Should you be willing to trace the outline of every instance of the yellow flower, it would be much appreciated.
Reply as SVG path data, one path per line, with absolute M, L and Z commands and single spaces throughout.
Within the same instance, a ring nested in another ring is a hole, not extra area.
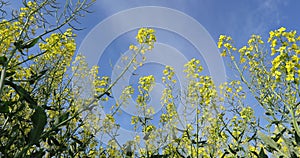
M 221 54 L 221 56 L 225 57 L 227 55 L 226 50 L 223 50 Z
M 220 35 L 218 43 L 218 48 L 221 48 L 223 44 L 223 42 L 226 38 L 226 36 L 224 35 Z
M 271 56 L 275 55 L 276 51 L 275 48 L 271 48 Z
M 289 61 L 287 62 L 285 67 L 286 67 L 287 72 L 290 72 L 293 68 L 294 65 L 293 64 L 291 61 Z
M 136 116 L 132 116 L 131 120 L 131 124 L 136 124 L 138 121 L 138 117 Z
M 249 148 L 250 151 L 256 151 L 256 148 L 255 147 L 250 145 Z
M 233 93 L 232 92 L 232 88 L 227 88 L 227 92 Z
M 278 29 L 279 32 L 283 32 L 287 29 L 283 27 L 282 27 Z
M 276 77 L 277 80 L 281 75 L 281 72 L 277 71 L 274 71 L 276 72 L 272 75 Z
M 228 49 L 231 49 L 232 47 L 232 45 L 228 43 L 225 43 L 224 46 L 225 47 Z
M 246 45 L 245 47 L 244 45 L 242 48 L 238 50 L 239 53 L 244 54 L 247 49 Z
M 246 62 L 246 59 L 245 58 L 241 58 L 240 61 L 240 63 L 242 63 Z
M 293 46 L 291 48 L 295 50 L 299 48 L 298 47 L 295 43 L 291 45 Z
M 287 81 L 294 81 L 294 74 L 293 73 L 289 73 L 286 78 Z
M 234 60 L 236 58 L 233 56 L 231 56 L 231 60 Z
M 131 44 L 129 47 L 130 50 L 134 50 L 135 46 Z
M 275 47 L 277 44 L 277 39 L 274 39 L 271 44 L 271 47 Z

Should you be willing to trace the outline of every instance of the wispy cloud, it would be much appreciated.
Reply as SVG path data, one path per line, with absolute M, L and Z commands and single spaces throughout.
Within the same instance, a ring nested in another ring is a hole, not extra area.
M 281 24 L 280 10 L 282 6 L 284 6 L 288 4 L 288 1 L 274 0 L 266 0 L 264 1 L 258 0 L 254 3 L 256 3 L 257 9 L 254 10 L 248 15 L 246 24 L 246 29 L 249 30 L 253 31 L 253 33 L 262 33 L 269 30 L 270 29 L 275 29 L 271 27 L 277 26 Z
M 251 1 L 247 7 L 240 8 L 239 12 L 233 11 L 231 15 L 230 16 L 229 21 L 231 21 L 234 26 L 232 29 L 233 35 L 234 36 L 236 40 L 243 41 L 242 43 L 246 42 L 252 34 L 258 34 L 264 36 L 268 36 L 268 32 L 271 30 L 276 29 L 282 25 L 282 21 L 283 17 L 282 10 L 283 10 L 285 6 L 289 5 L 289 0 L 284 1 L 278 0 L 265 0 L 263 1 L 259 0 Z M 237 6 L 235 7 L 240 7 L 240 4 Z

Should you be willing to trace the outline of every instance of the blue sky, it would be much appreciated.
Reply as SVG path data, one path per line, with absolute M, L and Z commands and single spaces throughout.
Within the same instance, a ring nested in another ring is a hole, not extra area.
M 296 0 L 287 0 L 283 1 L 279 0 L 253 0 L 249 1 L 243 0 L 230 0 L 226 1 L 214 0 L 125 0 L 98 0 L 95 6 L 91 7 L 94 13 L 89 15 L 83 20 L 87 26 L 87 31 L 93 27 L 96 24 L 100 22 L 104 19 L 120 11 L 130 8 L 144 6 L 162 6 L 175 9 L 185 13 L 194 18 L 205 27 L 215 40 L 217 40 L 220 34 L 226 34 L 231 36 L 238 41 L 244 42 L 251 34 L 256 33 L 266 35 L 269 30 L 275 29 L 281 26 L 284 26 L 290 29 L 300 30 L 300 22 L 299 18 L 300 12 L 299 8 L 300 2 Z

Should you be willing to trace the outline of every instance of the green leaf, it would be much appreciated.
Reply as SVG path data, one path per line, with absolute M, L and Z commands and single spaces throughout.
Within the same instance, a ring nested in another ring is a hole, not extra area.
M 80 140 L 73 136 L 71 136 L 72 141 L 73 140 L 78 144 L 83 145 L 83 144 Z
M 49 138 L 56 146 L 60 146 L 60 144 L 57 139 L 52 136 L 49 137 Z
M 9 113 L 9 104 L 6 102 L 2 102 L 1 100 L 0 105 L 0 113 Z
M 251 151 L 251 153 L 252 153 L 257 157 L 259 158 L 259 156 L 255 151 Z
M 7 61 L 7 57 L 3 56 L 1 56 L 0 59 L 0 65 L 4 65 Z
M 291 151 L 291 158 L 298 158 L 297 154 L 293 151 L 292 153 Z
M 56 119 L 55 124 L 61 126 L 66 124 L 67 123 L 60 124 L 63 122 L 68 119 L 69 115 L 69 112 L 66 112 L 62 114 Z
M 45 126 L 47 122 L 47 117 L 45 112 L 42 107 L 37 107 L 35 110 L 34 114 L 31 116 L 31 120 L 33 124 L 33 128 L 31 130 L 29 134 L 29 138 L 30 144 L 34 144 L 38 145 L 40 137 L 43 132 Z
M 262 141 L 274 149 L 278 151 L 277 143 L 272 139 L 261 132 L 259 130 L 258 133 L 259 137 L 263 140 Z
M 34 46 L 39 40 L 39 37 L 36 38 L 31 40 L 25 44 L 22 48 L 30 48 Z
M 268 156 L 264 153 L 264 149 L 262 147 L 259 153 L 259 156 L 257 157 L 262 158 L 268 158 Z
M 32 75 L 30 76 L 29 81 L 30 86 L 31 85 L 35 83 L 37 81 L 43 76 L 45 75 L 48 70 L 49 69 L 44 69 L 46 70 L 43 70 L 40 72 L 38 74 L 32 71 L 31 72 Z
M 19 101 L 0 101 L 0 113 L 8 113 L 9 111 L 9 107 L 17 103 Z M 18 109 L 14 112 L 18 112 L 20 110 Z
M 37 157 L 35 158 L 43 157 L 45 155 L 45 151 L 43 150 L 39 150 L 41 151 L 36 151 L 30 154 L 30 157 Z
M 19 50 L 19 48 L 20 50 L 24 41 L 23 40 L 19 40 L 15 42 L 14 43 L 15 47 Z
M 28 92 L 22 87 L 17 85 L 10 81 L 6 80 L 5 79 L 5 84 L 10 86 L 15 89 L 15 90 L 18 94 L 23 99 L 27 102 L 29 103 L 29 107 L 33 109 L 37 107 L 37 104 L 35 100 L 31 97 L 29 92 Z
M 277 134 L 276 135 L 274 138 L 272 138 L 276 143 L 283 135 L 286 130 L 286 129 L 285 127 L 282 131 Z
M 13 72 L 6 72 L 5 77 L 7 78 L 13 76 L 15 73 L 15 71 L 11 71 Z
M 236 148 L 234 149 L 231 148 L 229 144 L 228 146 L 227 144 L 228 148 L 232 154 L 236 155 L 238 150 Z
M 300 147 L 300 138 L 297 133 L 296 131 L 295 133 L 295 140 L 298 146 L 299 145 Z

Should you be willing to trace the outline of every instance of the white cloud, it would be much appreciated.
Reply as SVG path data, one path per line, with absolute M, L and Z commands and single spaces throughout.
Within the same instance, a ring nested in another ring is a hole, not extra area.
M 266 1 L 257 0 L 256 3 L 258 7 L 256 10 L 254 10 L 251 17 L 248 17 L 248 21 L 251 25 L 248 27 L 252 27 L 252 28 L 256 33 L 260 33 L 270 29 L 270 26 L 276 25 L 280 25 L 281 23 L 280 11 L 281 7 L 287 5 L 288 3 L 288 1 L 275 0 L 264 0 Z
M 264 0 L 266 1 L 259 0 L 255 0 L 248 9 L 248 11 L 245 15 L 241 15 L 235 14 L 234 17 L 238 19 L 238 23 L 237 24 L 239 27 L 236 31 L 234 35 L 241 39 L 237 39 L 243 41 L 250 39 L 249 38 L 251 34 L 258 34 L 264 36 L 268 36 L 268 31 L 276 29 L 282 25 L 281 19 L 283 18 L 281 13 L 282 11 L 282 7 L 288 5 L 289 1 L 273 0 Z

